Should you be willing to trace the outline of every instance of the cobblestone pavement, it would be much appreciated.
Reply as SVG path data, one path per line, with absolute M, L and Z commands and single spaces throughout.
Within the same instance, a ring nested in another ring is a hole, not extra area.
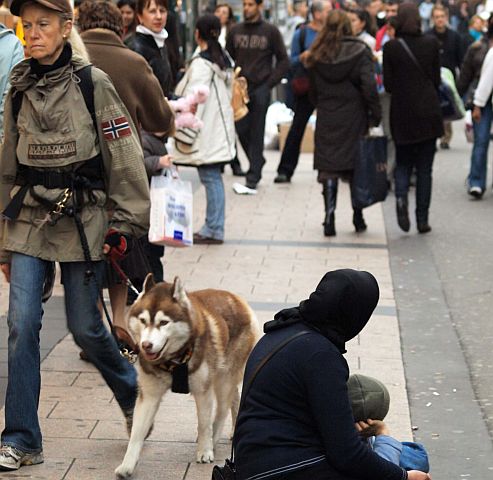
M 268 161 L 257 196 L 237 196 L 230 188 L 236 179 L 227 171 L 224 177 L 227 191 L 226 242 L 221 246 L 196 246 L 186 249 L 167 249 L 164 262 L 167 281 L 179 275 L 189 290 L 211 287 L 231 290 L 248 300 L 262 323 L 270 319 L 277 310 L 297 303 L 308 296 L 326 271 L 346 267 L 369 270 L 376 276 L 381 288 L 380 302 L 366 330 L 348 345 L 347 358 L 353 373 L 360 372 L 378 377 L 389 386 L 392 401 L 388 421 L 392 434 L 402 440 L 412 438 L 398 326 L 382 210 L 380 204 L 364 210 L 369 230 L 360 236 L 354 233 L 348 186 L 344 183 L 340 188 L 336 217 L 337 237 L 330 239 L 324 238 L 321 223 L 323 216 L 322 197 L 311 166 L 311 155 L 303 155 L 291 185 L 274 185 L 272 181 L 279 156 L 279 152 L 267 152 Z M 125 452 L 127 441 L 121 413 L 110 391 L 92 366 L 79 360 L 78 350 L 69 336 L 65 336 L 52 350 L 48 341 L 45 348 L 47 354 L 42 364 L 42 388 L 39 412 L 44 435 L 45 465 L 22 468 L 19 472 L 0 475 L 1 478 L 29 478 L 58 480 L 111 479 Z M 134 479 L 203 480 L 210 478 L 211 465 L 198 465 L 194 462 L 196 431 L 195 407 L 192 397 L 169 393 L 165 398 L 158 413 L 154 431 L 146 443 Z M 44 321 L 46 329 L 56 324 L 60 329 L 52 339 L 63 336 L 61 291 L 48 303 Z M 0 328 L 0 387 L 6 382 L 6 323 L 3 316 Z M 195 193 L 195 224 L 197 230 L 204 216 L 206 195 L 200 186 Z M 228 424 L 215 457 L 220 463 L 229 452 L 228 434 L 231 428 Z M 3 283 L 0 295 L 2 314 L 6 311 L 7 286 Z M 184 176 L 196 179 L 195 170 L 184 170 Z

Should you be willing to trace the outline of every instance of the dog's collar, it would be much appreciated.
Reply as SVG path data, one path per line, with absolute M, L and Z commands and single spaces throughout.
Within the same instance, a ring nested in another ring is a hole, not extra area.
M 182 350 L 177 353 L 175 357 L 167 360 L 163 362 L 156 365 L 155 366 L 160 369 L 165 371 L 171 373 L 175 370 L 175 368 L 181 365 L 187 364 L 191 358 L 193 354 L 193 345 L 187 344 Z

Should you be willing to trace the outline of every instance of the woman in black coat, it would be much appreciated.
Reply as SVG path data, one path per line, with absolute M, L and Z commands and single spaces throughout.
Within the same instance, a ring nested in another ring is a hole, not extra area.
M 136 27 L 136 33 L 127 39 L 125 43 L 133 50 L 141 55 L 146 59 L 160 83 L 162 89 L 165 96 L 169 97 L 173 87 L 173 76 L 170 64 L 166 42 L 168 37 L 168 33 L 165 28 L 168 13 L 167 0 L 137 0 L 137 16 L 140 24 Z
M 443 124 L 439 99 L 437 89 L 440 84 L 440 70 L 439 47 L 436 38 L 422 34 L 418 7 L 410 2 L 400 5 L 395 22 L 396 38 L 386 43 L 383 52 L 384 85 L 387 92 L 391 94 L 390 121 L 392 136 L 396 145 L 395 191 L 398 224 L 403 231 L 409 231 L 410 225 L 408 210 L 408 193 L 411 174 L 415 168 L 417 177 L 416 186 L 416 216 L 418 232 L 425 233 L 432 231 L 427 218 L 431 200 L 432 178 L 432 166 L 436 149 L 436 140 L 443 135 Z M 419 64 L 419 68 L 407 51 L 407 46 Z
M 324 27 L 311 47 L 307 63 L 309 69 L 312 87 L 311 99 L 317 110 L 317 119 L 315 137 L 314 167 L 318 172 L 318 181 L 322 183 L 325 208 L 324 233 L 327 236 L 335 236 L 335 213 L 339 178 L 351 180 L 354 167 L 360 153 L 360 141 L 367 132 L 369 125 L 378 125 L 382 116 L 376 87 L 374 65 L 370 49 L 362 42 L 352 35 L 351 23 L 346 13 L 340 10 L 334 10 L 329 13 Z M 353 210 L 353 223 L 357 232 L 367 230 L 361 210 Z
M 343 356 L 346 342 L 357 335 L 365 326 L 378 302 L 379 290 L 375 278 L 368 272 L 345 269 L 328 272 L 308 299 L 300 303 L 299 307 L 282 310 L 263 327 L 266 333 L 255 346 L 246 365 L 242 398 L 234 435 L 236 474 L 238 480 L 254 479 L 283 480 L 430 480 L 430 476 L 423 472 L 413 471 L 408 472 L 378 456 L 363 442 L 356 430 L 347 392 L 348 366 Z M 258 367 L 268 355 L 289 339 L 289 343 L 271 357 L 258 372 L 249 388 L 250 380 Z

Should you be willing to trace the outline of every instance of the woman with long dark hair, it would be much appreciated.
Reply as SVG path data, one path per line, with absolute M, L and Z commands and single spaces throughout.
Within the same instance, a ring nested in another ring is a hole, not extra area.
M 412 3 L 405 3 L 399 6 L 398 14 L 395 20 L 395 38 L 384 45 L 383 56 L 384 85 L 387 92 L 391 94 L 390 121 L 392 136 L 396 146 L 395 190 L 398 226 L 405 232 L 409 231 L 410 225 L 408 210 L 408 192 L 412 171 L 416 169 L 416 218 L 418 233 L 426 233 L 432 230 L 429 224 L 429 209 L 431 201 L 432 179 L 432 167 L 436 149 L 436 142 L 443 134 L 443 125 L 439 98 L 437 91 L 440 81 L 440 63 L 438 42 L 435 37 L 422 34 L 420 17 L 418 7 Z
M 185 96 L 199 86 L 204 85 L 209 87 L 209 96 L 205 104 L 199 105 L 197 115 L 202 120 L 203 125 L 190 153 L 182 150 L 177 142 L 173 158 L 174 164 L 196 166 L 200 179 L 206 190 L 206 198 L 207 202 L 205 223 L 199 231 L 194 234 L 194 244 L 222 244 L 224 239 L 225 207 L 225 195 L 222 177 L 222 166 L 235 158 L 235 134 L 233 112 L 231 105 L 232 62 L 218 42 L 221 26 L 219 19 L 210 13 L 200 17 L 196 22 L 195 38 L 200 51 L 191 60 L 185 75 L 176 88 L 176 94 Z
M 374 36 L 375 32 L 371 24 L 371 20 L 369 15 L 367 11 L 363 9 L 352 9 L 347 11 L 352 27 L 353 35 L 364 42 L 374 51 L 376 46 L 376 40 Z
M 134 34 L 138 23 L 136 12 L 136 4 L 135 0 L 118 0 L 117 6 L 120 11 L 122 18 L 123 22 L 123 26 L 122 39 L 125 40 Z
M 232 7 L 226 3 L 222 3 L 216 5 L 214 12 L 215 16 L 219 18 L 221 25 L 221 32 L 218 40 L 221 46 L 225 49 L 227 35 L 233 24 L 235 24 L 235 19 Z
M 307 64 L 310 72 L 312 101 L 317 110 L 317 119 L 315 137 L 314 167 L 318 172 L 318 181 L 322 183 L 325 208 L 324 236 L 336 236 L 335 223 L 335 213 L 339 178 L 351 181 L 356 160 L 360 154 L 360 141 L 371 126 L 380 123 L 381 113 L 375 81 L 374 64 L 371 51 L 364 43 L 353 36 L 351 23 L 346 13 L 340 10 L 329 11 L 325 25 L 310 48 Z M 363 232 L 367 228 L 361 209 L 353 209 L 353 222 L 356 232 Z

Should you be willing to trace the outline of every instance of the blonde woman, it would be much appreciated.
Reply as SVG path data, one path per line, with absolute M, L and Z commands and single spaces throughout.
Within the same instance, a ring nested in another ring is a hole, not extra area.
M 137 134 L 127 111 L 106 74 L 89 64 L 72 51 L 73 12 L 68 0 L 13 0 L 10 7 L 12 14 L 22 17 L 26 43 L 32 57 L 16 65 L 11 76 L 11 90 L 6 100 L 5 123 L 5 141 L 0 156 L 0 207 L 3 212 L 0 252 L 1 269 L 10 284 L 8 320 L 9 331 L 8 382 L 5 406 L 5 427 L 1 437 L 0 470 L 16 470 L 22 466 L 43 463 L 42 437 L 37 412 L 40 390 L 39 335 L 43 315 L 42 302 L 43 284 L 50 265 L 55 261 L 60 263 L 63 280 L 68 327 L 75 341 L 100 372 L 112 391 L 130 426 L 136 397 L 136 374 L 134 368 L 121 356 L 116 342 L 103 325 L 98 305 L 105 255 L 115 259 L 124 257 L 130 248 L 133 236 L 144 235 L 148 226 L 149 199 L 148 184 Z M 114 213 L 108 225 L 107 203 L 113 204 Z

